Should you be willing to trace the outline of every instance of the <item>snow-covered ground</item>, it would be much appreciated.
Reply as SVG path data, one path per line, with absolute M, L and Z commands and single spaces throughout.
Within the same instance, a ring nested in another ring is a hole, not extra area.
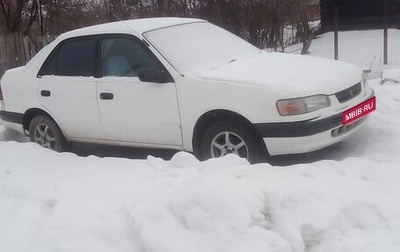
M 39 147 L 31 143 L 23 143 L 26 138 L 6 129 L 0 120 L 0 213 L 0 252 L 75 252 L 79 251 L 114 252 L 134 251 L 171 252 L 223 252 L 247 251 L 296 252 L 373 252 L 380 251 L 391 252 L 400 251 L 400 83 L 399 70 L 390 70 L 383 74 L 390 80 L 381 85 L 381 79 L 373 79 L 369 83 L 376 91 L 378 106 L 368 125 L 316 162 L 282 167 L 267 164 L 249 165 L 246 161 L 233 156 L 200 162 L 189 153 L 178 152 L 170 161 L 150 156 L 142 160 L 119 158 L 82 157 L 71 153 L 56 153 Z M 319 49 L 312 47 L 310 52 L 315 55 Z

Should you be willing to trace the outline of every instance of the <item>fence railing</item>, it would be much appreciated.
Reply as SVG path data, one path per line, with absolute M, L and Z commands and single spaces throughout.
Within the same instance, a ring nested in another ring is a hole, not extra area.
M 55 36 L 31 37 L 24 36 L 20 33 L 12 33 L 8 34 L 0 34 L 0 78 L 6 70 L 11 68 L 20 66 L 24 65 L 42 48 L 49 43 L 55 39 Z

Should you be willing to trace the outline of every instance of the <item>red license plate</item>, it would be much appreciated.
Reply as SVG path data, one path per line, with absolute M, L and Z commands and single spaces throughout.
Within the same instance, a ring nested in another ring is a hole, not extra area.
M 376 110 L 376 97 L 374 97 L 370 99 L 346 111 L 342 114 L 342 123 L 343 125 L 347 125 L 359 119 Z

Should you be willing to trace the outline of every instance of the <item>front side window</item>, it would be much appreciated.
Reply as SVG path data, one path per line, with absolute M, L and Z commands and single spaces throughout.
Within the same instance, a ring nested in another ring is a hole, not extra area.
M 128 38 L 108 38 L 103 40 L 102 45 L 102 68 L 103 76 L 135 77 L 137 77 L 141 71 L 151 68 L 157 68 L 157 63 L 139 43 L 135 41 Z
M 56 49 L 56 53 L 52 55 L 50 61 L 46 67 L 42 69 L 40 75 L 72 76 L 82 76 L 86 77 L 90 76 L 94 76 L 95 68 L 95 61 L 96 43 L 96 39 L 92 38 L 85 38 L 83 39 L 76 39 L 64 42 L 61 46 Z

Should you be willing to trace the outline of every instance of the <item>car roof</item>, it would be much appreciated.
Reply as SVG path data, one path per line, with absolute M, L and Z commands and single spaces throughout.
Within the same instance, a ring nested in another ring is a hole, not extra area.
M 88 35 L 104 34 L 117 33 L 126 33 L 133 34 L 137 36 L 149 31 L 166 27 L 190 23 L 199 22 L 205 22 L 204 20 L 191 18 L 185 18 L 169 17 L 167 18 L 148 18 L 127 20 L 108 23 L 101 24 L 82 28 L 74 30 L 61 34 L 58 39 L 65 40 L 63 39 Z

